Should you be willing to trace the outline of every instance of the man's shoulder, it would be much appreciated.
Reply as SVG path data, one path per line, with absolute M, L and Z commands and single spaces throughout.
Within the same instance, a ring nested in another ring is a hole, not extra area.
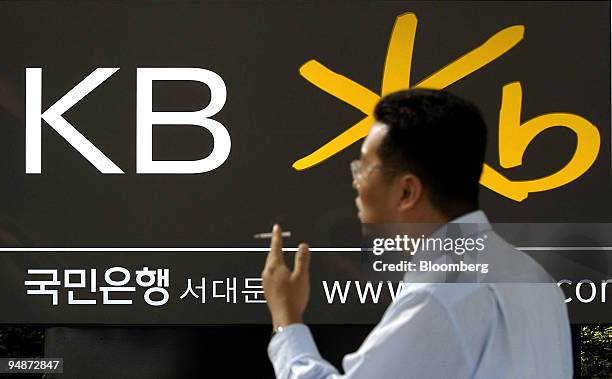
M 478 258 L 482 263 L 488 263 L 489 273 L 483 280 L 490 283 L 550 283 L 554 281 L 549 273 L 534 259 L 505 240 L 494 231 L 490 230 L 487 234 L 487 242 L 485 245 L 485 249 Z
M 551 322 L 557 321 L 566 324 L 567 320 L 563 293 L 555 283 L 415 283 L 407 286 L 397 301 L 397 309 L 409 308 L 415 311 L 430 314 L 442 311 L 449 321 L 458 322 L 462 328 L 466 327 L 470 328 L 479 326 L 471 323 L 476 319 L 482 328 L 500 318 L 511 318 L 518 321 L 538 308 L 538 313 L 547 314 Z
M 405 286 L 402 294 L 406 299 L 417 298 L 423 302 L 436 303 L 448 310 L 452 309 L 457 305 L 463 303 L 471 303 L 474 305 L 485 307 L 490 307 L 495 301 L 496 294 L 491 283 L 412 283 Z

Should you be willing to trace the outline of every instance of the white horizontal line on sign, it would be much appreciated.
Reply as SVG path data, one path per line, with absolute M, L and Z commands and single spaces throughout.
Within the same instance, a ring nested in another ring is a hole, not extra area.
M 42 247 L 38 248 L 26 247 L 17 247 L 13 248 L 0 248 L 0 252 L 269 252 L 269 247 L 203 247 L 185 248 L 173 247 L 153 247 L 149 248 L 143 247 L 111 247 L 107 248 L 99 247 L 85 247 L 81 248 L 69 247 Z M 612 246 L 579 246 L 575 247 L 561 246 L 539 247 L 517 247 L 517 249 L 525 251 L 612 251 Z M 361 252 L 363 248 L 357 247 L 310 247 L 309 251 L 316 252 Z M 282 248 L 283 252 L 293 252 L 297 251 L 297 247 Z

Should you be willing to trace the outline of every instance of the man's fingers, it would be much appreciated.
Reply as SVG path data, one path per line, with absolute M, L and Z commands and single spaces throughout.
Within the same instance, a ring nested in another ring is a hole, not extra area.
M 267 257 L 266 264 L 267 267 L 272 264 L 276 264 L 279 262 L 283 262 L 282 239 L 282 230 L 279 224 L 274 224 L 272 232 L 272 237 L 271 241 L 270 250 Z
M 275 224 L 273 227 L 272 233 L 271 244 L 271 249 L 273 249 L 279 252 L 282 257 L 282 229 L 279 224 Z
M 309 265 L 310 261 L 310 257 L 309 246 L 304 243 L 299 245 L 298 250 L 295 255 L 294 268 L 294 272 L 293 274 L 299 277 L 303 275 L 308 275 Z

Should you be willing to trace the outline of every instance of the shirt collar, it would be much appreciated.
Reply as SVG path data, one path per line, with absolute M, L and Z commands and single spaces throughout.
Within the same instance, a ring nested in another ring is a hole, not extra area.
M 448 222 L 451 223 L 460 223 L 481 224 L 489 224 L 489 221 L 485 214 L 482 210 L 477 210 L 465 214 L 454 219 Z
M 445 238 L 447 237 L 456 238 L 460 236 L 467 237 L 471 237 L 483 234 L 492 230 L 491 226 L 488 219 L 482 210 L 477 210 L 462 215 L 454 219 L 443 225 L 428 237 L 431 238 Z M 411 272 L 404 273 L 404 282 L 408 283 L 417 281 L 426 282 L 428 278 L 432 282 L 444 282 L 443 278 L 439 277 L 440 273 L 426 273 L 424 274 Z M 421 259 L 429 260 L 433 259 L 430 252 L 426 253 L 419 250 L 414 255 L 410 262 L 418 263 Z M 440 257 L 446 257 L 446 254 L 441 254 Z

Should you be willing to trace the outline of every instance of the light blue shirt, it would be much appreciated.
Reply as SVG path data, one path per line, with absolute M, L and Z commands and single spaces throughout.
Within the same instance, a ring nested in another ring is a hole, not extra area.
M 356 352 L 346 355 L 343 360 L 344 375 L 320 356 L 308 327 L 303 324 L 291 324 L 272 338 L 268 347 L 269 356 L 278 379 L 331 379 L 335 378 L 368 379 L 388 378 L 485 379 L 557 379 L 572 378 L 572 357 L 570 328 L 563 293 L 554 282 L 542 280 L 546 272 L 527 255 L 517 250 L 491 231 L 489 226 L 481 231 L 487 234 L 487 252 L 495 252 L 487 258 L 494 264 L 501 264 L 521 271 L 522 283 L 511 283 L 503 277 L 486 283 L 409 283 L 389 306 L 381 319 Z M 460 217 L 452 222 L 489 225 L 484 212 L 478 211 Z

